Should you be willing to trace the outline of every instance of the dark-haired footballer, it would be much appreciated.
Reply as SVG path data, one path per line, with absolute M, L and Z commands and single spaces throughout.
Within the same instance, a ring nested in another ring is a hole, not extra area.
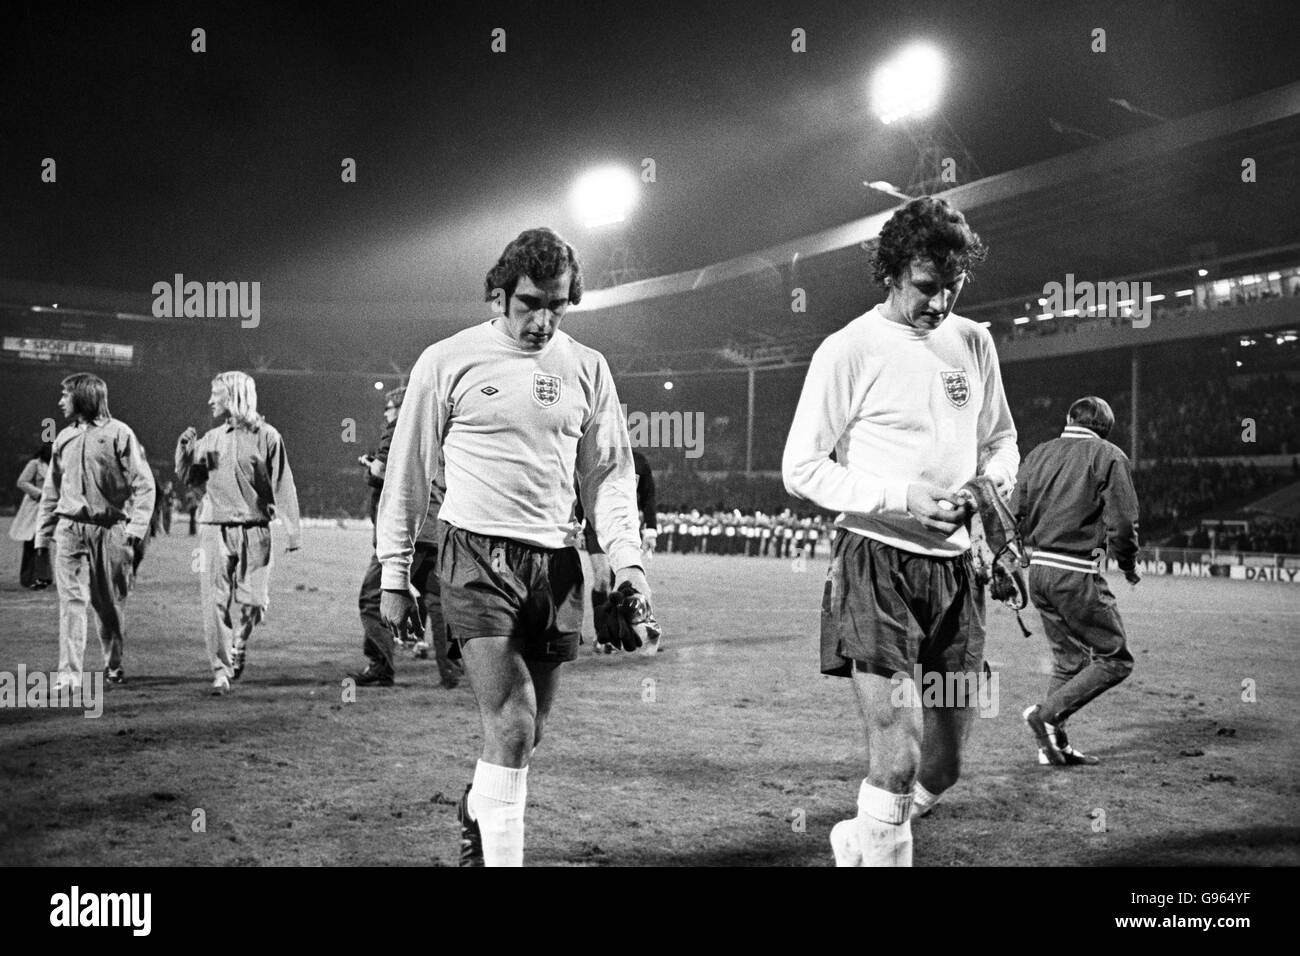
M 1025 544 L 1033 548 L 1029 578 L 1029 597 L 1040 613 L 1054 660 L 1045 700 L 1027 707 L 1022 716 L 1039 742 L 1039 763 L 1058 766 L 1095 765 L 1099 759 L 1075 749 L 1069 742 L 1064 722 L 1087 704 L 1128 677 L 1134 663 L 1116 601 L 1100 571 L 1099 551 L 1110 551 L 1127 580 L 1135 586 L 1141 579 L 1136 567 L 1138 503 L 1127 455 L 1107 439 L 1116 419 L 1106 400 L 1089 395 L 1071 404 L 1063 434 L 1031 450 L 1020 470 L 1015 509 Z
M 887 299 L 826 339 L 813 356 L 784 451 L 783 474 L 788 491 L 840 515 L 822 607 L 822 673 L 852 678 L 868 744 L 868 772 L 859 789 L 857 818 L 840 822 L 830 832 L 837 866 L 909 866 L 912 855 L 911 816 L 925 813 L 958 778 L 962 748 L 976 701 L 972 699 L 919 708 L 896 706 L 897 681 L 911 682 L 917 666 L 953 687 L 949 674 L 975 675 L 983 669 L 984 595 L 973 574 L 965 507 L 954 505 L 956 490 L 979 474 L 993 479 L 1004 498 L 1012 491 L 1019 459 L 1015 429 L 1003 389 L 994 343 L 987 329 L 952 312 L 973 265 L 983 260 L 986 248 L 961 214 L 942 199 L 922 196 L 899 209 L 884 226 L 874 253 L 874 277 L 887 291 Z
M 578 343 L 558 328 L 564 314 L 582 295 L 581 268 L 573 248 L 550 229 L 532 229 L 508 244 L 486 279 L 485 299 L 496 303 L 501 315 L 429 346 L 414 366 L 392 444 L 377 522 L 377 555 L 383 566 L 381 613 L 391 627 L 406 627 L 414 607 L 408 591 L 410 565 L 441 454 L 446 490 L 438 525 L 438 571 L 448 635 L 458 646 L 480 711 L 484 742 L 471 785 L 460 803 L 461 865 L 522 866 L 528 765 L 557 691 L 560 664 L 576 658 L 583 613 L 583 581 L 574 521 L 575 481 L 619 585 L 626 581 L 649 599 L 643 567 L 632 449 L 609 368 L 601 354 Z

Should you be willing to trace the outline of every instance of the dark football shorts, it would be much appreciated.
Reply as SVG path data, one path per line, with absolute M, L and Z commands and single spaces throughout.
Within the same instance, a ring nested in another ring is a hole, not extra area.
M 442 601 L 442 610 L 454 656 L 459 656 L 459 642 L 479 637 L 505 636 L 522 638 L 524 659 L 547 662 L 563 662 L 576 660 L 583 617 L 583 578 L 579 554 L 575 548 L 544 549 L 509 539 L 484 536 L 440 522 L 438 530 L 438 571 Z
M 821 669 L 824 674 L 849 677 L 854 670 L 890 677 L 900 672 L 912 677 L 919 662 L 923 673 L 973 673 L 982 669 L 985 634 L 984 589 L 974 584 L 974 573 L 969 553 L 949 558 L 935 558 L 899 549 L 841 528 L 835 537 L 829 574 L 824 590 L 821 618 Z

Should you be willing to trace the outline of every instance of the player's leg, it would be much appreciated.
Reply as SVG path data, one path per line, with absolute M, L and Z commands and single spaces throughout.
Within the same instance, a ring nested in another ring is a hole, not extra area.
M 543 738 L 544 726 L 551 710 L 560 682 L 560 662 L 552 660 L 526 660 L 534 690 L 536 705 L 534 721 L 534 733 L 532 749 L 536 750 Z
M 463 640 L 461 649 L 467 677 L 478 705 L 484 741 L 468 796 L 467 809 L 480 834 L 484 866 L 521 866 L 523 858 L 525 805 L 527 790 L 527 767 L 537 734 L 537 694 L 523 654 L 523 639 L 497 636 Z
M 939 801 L 944 792 L 956 783 L 960 775 L 963 749 L 976 715 L 976 708 L 972 705 L 963 707 L 924 707 L 922 711 L 922 727 L 921 760 L 913 793 L 912 819 L 926 816 Z
M 1086 656 L 1087 664 L 1068 681 L 1052 690 L 1042 707 L 1043 720 L 1058 727 L 1058 743 L 1069 763 L 1095 764 L 1096 760 L 1073 749 L 1059 729 L 1070 716 L 1106 691 L 1125 680 L 1132 671 L 1134 660 L 1127 646 L 1125 630 L 1112 593 L 1102 575 L 1075 575 L 1071 587 L 1063 590 L 1058 599 L 1079 653 Z
M 254 627 L 264 619 L 269 603 L 269 575 L 273 564 L 272 533 L 269 526 L 249 526 L 233 529 L 238 536 L 238 559 L 234 564 L 231 584 L 233 596 L 231 618 L 238 621 L 232 640 L 232 678 L 237 679 L 242 673 L 246 664 L 249 643 Z
M 87 540 L 90 570 L 89 581 L 91 603 L 98 619 L 99 636 L 105 664 L 105 676 L 110 682 L 119 683 L 125 678 L 122 665 L 123 635 L 125 622 L 124 603 L 131 584 L 133 551 L 126 543 L 124 528 L 120 525 L 114 527 L 88 527 Z
M 432 647 L 443 687 L 455 688 L 465 674 L 459 661 L 450 659 L 447 626 L 443 613 L 440 585 L 437 572 L 437 547 L 431 544 L 417 543 L 410 571 L 410 582 L 420 594 L 426 621 L 426 631 L 421 646 Z
M 351 676 L 359 686 L 391 683 L 394 672 L 394 641 L 390 630 L 383 622 L 380 611 L 382 567 L 373 549 L 359 589 L 358 606 L 363 632 L 363 652 L 368 662 L 363 670 Z
M 592 580 L 590 596 L 595 634 L 599 636 L 603 631 L 609 608 L 610 593 L 612 589 L 613 577 L 608 556 L 595 545 L 594 536 L 588 535 L 588 554 L 592 571 Z M 614 649 L 611 645 L 603 645 L 593 641 L 593 649 L 597 652 L 611 653 Z
M 204 524 L 200 532 L 200 565 L 201 597 L 205 645 L 213 679 L 212 692 L 220 694 L 229 690 L 229 681 L 233 672 L 232 652 L 233 638 L 233 624 L 231 616 L 233 563 L 236 559 L 228 547 L 226 526 Z
M 911 806 L 913 787 L 920 761 L 922 732 L 919 707 L 899 706 L 900 693 L 896 679 L 854 668 L 853 683 L 868 747 L 868 772 L 859 789 L 856 825 L 857 846 L 862 856 L 861 866 L 910 866 L 912 857 Z M 911 700 L 919 700 L 919 689 L 915 689 Z M 910 684 L 912 678 L 901 678 Z
M 910 650 L 919 644 L 920 630 L 898 588 L 905 572 L 900 551 L 844 530 L 836 538 L 822 603 L 821 652 L 823 673 L 852 678 L 868 749 L 868 773 L 859 787 L 856 818 L 837 824 L 830 835 L 838 866 L 910 866 L 911 854 L 910 810 L 913 786 L 920 758 L 921 726 L 920 707 L 899 705 L 920 699 L 908 693 L 914 659 Z
M 960 777 L 964 747 L 980 703 L 981 683 L 986 677 L 983 661 L 985 637 L 985 600 L 983 588 L 977 582 L 970 552 L 957 558 L 932 561 L 924 591 L 920 579 L 913 578 L 913 605 L 926 621 L 929 633 L 918 654 L 924 681 L 940 680 L 942 691 L 937 700 L 928 693 L 923 693 L 921 761 L 913 791 L 913 819 L 927 814 Z
M 55 686 L 74 688 L 81 684 L 87 630 L 87 610 L 90 598 L 89 572 L 89 553 L 82 531 L 82 524 L 60 517 L 55 531 L 53 569 L 59 600 L 59 676 Z
M 1073 635 L 1071 625 L 1058 605 L 1060 593 L 1071 590 L 1071 576 L 1077 581 L 1083 577 L 1078 573 L 1033 564 L 1029 570 L 1029 593 L 1031 601 L 1039 612 L 1045 638 L 1052 656 L 1052 662 L 1047 691 L 1048 697 L 1057 692 L 1087 667 L 1089 655 Z M 1067 761 L 1059 746 L 1055 726 L 1044 717 L 1044 701 L 1025 707 L 1021 716 L 1034 736 L 1039 748 L 1039 762 L 1065 766 Z

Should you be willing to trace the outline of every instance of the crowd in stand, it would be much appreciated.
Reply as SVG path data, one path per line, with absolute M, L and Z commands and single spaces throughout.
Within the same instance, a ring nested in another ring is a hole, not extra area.
M 1203 526 L 1177 534 L 1165 542 L 1167 547 L 1201 549 L 1213 549 L 1217 551 L 1289 554 L 1300 554 L 1300 520 L 1273 520 L 1265 519 L 1254 523 L 1246 530 L 1227 529 L 1223 530 L 1208 529 Z
M 658 513 L 659 534 L 656 543 L 656 552 L 721 554 L 754 557 L 797 558 L 816 558 L 819 543 L 830 541 L 834 531 L 828 516 L 800 516 L 787 509 L 778 514 L 751 513 L 745 514 L 737 510 L 702 513 L 696 509 Z

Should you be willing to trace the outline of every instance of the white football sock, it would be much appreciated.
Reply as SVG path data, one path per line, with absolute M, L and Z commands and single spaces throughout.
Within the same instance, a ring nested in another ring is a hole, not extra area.
M 908 867 L 912 866 L 912 837 L 910 825 L 910 812 L 913 798 L 911 793 L 895 794 L 872 786 L 864 779 L 860 789 L 858 800 L 859 813 L 856 819 L 863 866 Z
M 485 867 L 523 866 L 524 832 L 524 816 L 527 788 L 527 767 L 516 769 L 487 763 L 479 759 L 468 799 L 469 816 L 478 824 L 482 839 Z
M 911 819 L 922 817 L 929 813 L 940 800 L 943 792 L 937 793 L 932 793 L 925 788 L 918 779 L 914 784 L 913 793 L 913 800 L 911 810 Z

